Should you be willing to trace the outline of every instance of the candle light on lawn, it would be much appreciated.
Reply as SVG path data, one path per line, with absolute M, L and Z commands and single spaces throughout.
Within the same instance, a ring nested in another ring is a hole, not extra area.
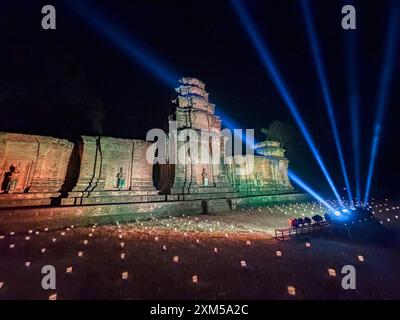
M 218 248 L 216 247 L 214 247 L 214 253 L 218 253 Z
M 4 282 L 0 282 L 0 289 L 3 288 L 4 284 Z
M 125 245 L 124 242 L 121 242 L 120 245 L 121 248 L 124 248 Z
M 328 271 L 329 276 L 334 277 L 336 277 L 336 273 L 335 269 L 329 268 Z
M 57 294 L 56 293 L 51 295 L 48 297 L 48 300 L 57 300 Z
M 28 230 L 28 233 L 31 234 L 33 233 L 33 230 Z
M 123 274 L 121 276 L 123 280 L 127 280 L 128 278 L 128 272 L 126 271 L 121 273 Z
M 35 233 L 36 235 L 40 235 L 38 234 L 41 232 L 37 231 Z
M 25 267 L 28 268 L 31 266 L 31 262 L 27 261 L 26 263 L 25 261 Z
M 305 245 L 306 248 L 310 248 L 311 246 L 312 245 L 308 242 L 306 242 Z
M 360 262 L 364 262 L 364 257 L 362 255 L 358 255 L 358 259 Z
M 9 233 L 10 235 L 11 236 L 15 235 L 15 232 L 11 232 Z
M 282 255 L 282 251 L 278 250 L 277 252 L 276 250 L 276 256 L 281 257 Z
M 5 238 L 4 235 L 0 235 L 0 240 L 4 239 Z
M 163 251 L 166 251 L 167 249 L 166 245 L 163 245 L 162 248 Z
M 159 238 L 157 236 L 154 238 L 156 242 L 158 242 Z
M 82 257 L 83 256 L 83 252 L 81 251 L 78 252 L 78 257 Z
M 200 242 L 200 240 L 198 239 L 196 239 L 196 243 L 199 244 Z
M 9 248 L 13 249 L 15 246 L 15 244 L 11 244 L 10 243 Z
M 246 242 L 247 243 L 245 244 L 250 246 L 251 245 L 251 241 L 247 240 Z
M 289 295 L 294 296 L 296 295 L 296 291 L 295 287 L 291 286 L 288 286 L 287 289 L 288 289 L 288 293 Z
M 91 233 L 90 232 L 88 236 L 91 237 L 92 237 L 93 234 Z
M 46 248 L 42 248 L 41 251 L 41 253 L 45 253 L 46 252 Z
M 46 227 L 44 230 L 46 232 L 50 229 Z
M 56 238 L 53 238 L 52 241 L 55 242 L 56 242 Z
M 25 238 L 26 241 L 29 241 L 30 239 L 29 235 L 28 237 L 27 235 Z
M 66 268 L 66 273 L 72 273 L 73 269 L 73 267 L 71 266 Z
M 198 276 L 197 275 L 193 275 L 192 278 L 192 282 L 195 284 L 199 283 L 198 282 Z
M 244 260 L 240 261 L 240 264 L 242 268 L 246 268 L 247 266 L 246 262 L 247 261 Z
M 125 253 L 121 253 L 120 257 L 122 261 L 123 260 L 125 259 Z
M 179 257 L 178 256 L 174 256 L 173 258 L 173 262 L 176 263 L 180 262 L 179 261 Z
M 87 245 L 88 244 L 88 240 L 84 240 L 83 243 L 85 245 Z

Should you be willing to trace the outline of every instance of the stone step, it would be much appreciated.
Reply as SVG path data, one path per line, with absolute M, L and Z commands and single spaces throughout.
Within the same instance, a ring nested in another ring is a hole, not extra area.
M 195 193 L 193 194 L 178 194 L 168 195 L 167 197 L 167 201 L 188 200 L 205 200 L 212 199 L 233 198 L 238 196 L 236 192 L 227 192 L 225 193 L 217 193 L 199 194 Z
M 75 197 L 61 198 L 61 206 L 78 205 L 106 204 L 140 203 L 153 202 L 159 202 L 167 200 L 165 195 L 128 195 L 124 196 L 105 196 Z
M 208 213 L 206 214 L 212 213 L 228 211 L 232 210 L 231 204 L 229 200 L 230 199 L 213 199 L 211 200 L 203 200 L 203 213 Z

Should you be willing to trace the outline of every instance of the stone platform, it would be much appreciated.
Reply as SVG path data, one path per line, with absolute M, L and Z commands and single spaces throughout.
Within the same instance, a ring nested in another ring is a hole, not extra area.
M 107 204 L 120 203 L 120 204 L 131 203 L 152 202 L 163 201 L 167 198 L 165 195 L 159 195 L 156 191 L 152 192 L 144 191 L 132 191 L 125 190 L 121 191 L 112 191 L 94 192 L 90 193 L 90 196 L 84 192 L 76 192 L 72 193 L 66 198 L 61 198 L 60 203 L 62 206 L 75 205 Z
M 278 203 L 298 201 L 304 201 L 309 199 L 307 195 L 302 193 L 289 193 L 264 196 L 258 196 L 240 197 L 229 199 L 221 198 L 217 199 L 174 201 L 162 201 L 116 204 L 86 205 L 20 208 L 4 208 L 0 209 L 0 230 L 9 229 L 10 224 L 12 224 L 14 231 L 23 230 L 22 226 L 29 222 L 34 225 L 42 225 L 47 222 L 56 227 L 64 227 L 69 224 L 73 224 L 77 226 L 92 223 L 114 223 L 116 220 L 120 222 L 161 217 L 187 215 L 209 214 L 221 212 L 230 212 L 234 210 L 253 207 L 272 205 Z
M 17 207 L 45 206 L 50 206 L 52 203 L 52 199 L 59 197 L 59 193 L 55 192 L 51 193 L 50 192 L 46 193 L 18 193 L 0 194 L 0 208 Z

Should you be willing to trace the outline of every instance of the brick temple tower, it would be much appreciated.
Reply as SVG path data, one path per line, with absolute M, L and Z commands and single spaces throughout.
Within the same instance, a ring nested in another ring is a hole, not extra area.
M 178 96 L 175 102 L 177 106 L 175 111 L 168 120 L 176 122 L 177 132 L 177 150 L 182 149 L 182 146 L 188 144 L 188 139 L 192 139 L 191 143 L 198 144 L 199 150 L 208 150 L 205 153 L 209 160 L 201 163 L 195 163 L 193 160 L 194 155 L 188 150 L 184 153 L 185 161 L 176 163 L 175 168 L 174 181 L 171 190 L 171 194 L 194 195 L 189 197 L 206 198 L 217 193 L 222 197 L 234 196 L 234 191 L 229 182 L 226 170 L 226 166 L 221 158 L 223 154 L 223 141 L 220 137 L 221 127 L 221 120 L 215 113 L 215 105 L 209 102 L 209 95 L 205 90 L 205 84 L 201 81 L 195 78 L 183 78 L 179 80 L 180 85 L 176 90 Z M 189 131 L 198 133 L 194 136 L 189 137 L 184 133 Z M 206 139 L 200 138 L 202 133 L 207 133 L 211 136 Z M 217 156 L 219 161 L 215 161 Z

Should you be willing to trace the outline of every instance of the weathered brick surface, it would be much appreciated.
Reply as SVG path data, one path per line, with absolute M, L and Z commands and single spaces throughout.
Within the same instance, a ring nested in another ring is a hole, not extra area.
M 242 194 L 255 195 L 268 194 L 277 191 L 281 192 L 285 190 L 289 192 L 293 190 L 293 189 L 288 176 L 288 161 L 284 156 L 284 149 L 280 148 L 278 142 L 272 141 L 267 141 L 255 146 L 257 155 L 246 155 L 241 163 L 231 161 L 233 164 L 227 166 L 229 178 L 236 191 Z
M 63 199 L 61 203 L 65 205 L 74 204 L 108 203 L 123 202 L 137 202 L 140 198 L 144 203 L 158 194 L 153 185 L 152 174 L 152 165 L 146 159 L 147 150 L 150 144 L 142 140 L 128 139 L 121 139 L 109 137 L 97 137 L 83 136 L 80 149 L 81 155 L 81 160 L 79 178 L 74 188 L 68 195 L 68 199 Z M 121 173 L 122 175 L 123 183 L 121 183 Z
M 215 139 L 223 141 L 220 137 L 221 127 L 221 119 L 215 114 L 215 105 L 209 102 L 209 95 L 205 90 L 205 84 L 196 78 L 184 78 L 180 79 L 180 85 L 176 90 L 178 93 L 176 110 L 172 118 L 177 122 L 178 135 L 177 140 L 177 150 L 185 149 L 184 156 L 184 163 L 178 163 L 175 168 L 175 173 L 173 185 L 170 192 L 174 194 L 202 193 L 203 197 L 207 198 L 206 193 L 211 193 L 227 192 L 226 189 L 230 192 L 234 192 L 229 182 L 223 161 L 222 159 L 219 164 L 212 164 L 212 157 L 222 157 L 223 144 L 215 141 Z M 205 159 L 204 163 L 196 163 L 194 159 L 196 156 L 190 148 L 190 144 L 194 144 L 198 146 L 197 150 L 199 150 L 197 157 L 203 160 Z M 201 139 L 201 133 L 206 131 L 216 138 L 211 137 L 206 140 Z M 189 135 L 190 130 L 197 132 L 197 137 Z M 206 149 L 205 158 L 200 152 Z M 191 141 L 189 145 L 187 142 L 188 135 Z M 207 178 L 207 183 L 205 183 L 205 175 Z M 203 192 L 203 187 L 208 192 Z
M 66 140 L 49 137 L 0 132 L 0 171 L 1 183 L 0 206 L 37 205 L 41 205 L 50 204 L 51 198 L 59 195 L 60 190 L 64 182 L 69 159 L 73 148 L 73 144 Z M 14 172 L 12 178 L 14 181 L 11 186 L 6 184 L 10 179 L 10 172 Z

